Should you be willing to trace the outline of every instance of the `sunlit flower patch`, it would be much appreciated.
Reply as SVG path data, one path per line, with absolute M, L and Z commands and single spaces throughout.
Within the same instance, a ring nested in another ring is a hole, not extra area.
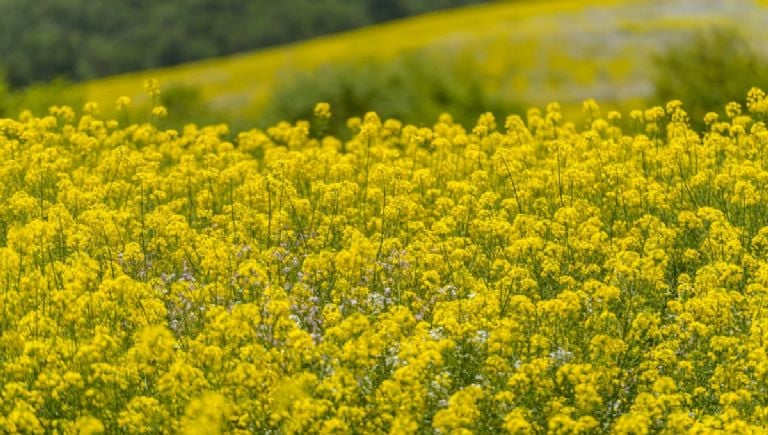
M 181 131 L 163 129 L 164 108 L 154 107 L 147 123 L 130 123 L 131 100 L 119 99 L 117 120 L 101 119 L 94 103 L 78 114 L 69 107 L 52 107 L 49 116 L 0 121 L 0 432 L 119 433 L 599 433 L 760 432 L 768 423 L 768 140 L 765 93 L 754 88 L 744 105 L 729 103 L 724 115 L 708 114 L 702 131 L 693 131 L 680 101 L 628 114 L 602 113 L 595 102 L 584 103 L 585 123 L 565 120 L 557 104 L 500 120 L 488 113 L 467 129 L 444 114 L 431 128 L 369 114 L 349 121 L 350 139 L 322 135 L 334 108 L 319 103 L 311 120 L 240 133 L 231 140 L 227 125 L 187 126 Z

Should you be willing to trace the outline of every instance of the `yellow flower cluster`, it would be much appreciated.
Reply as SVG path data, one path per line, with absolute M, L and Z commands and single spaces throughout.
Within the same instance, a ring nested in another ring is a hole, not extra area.
M 768 425 L 768 136 L 764 92 L 752 90 L 747 105 L 729 104 L 724 118 L 709 114 L 703 131 L 693 131 L 680 102 L 623 115 L 602 112 L 592 100 L 584 104 L 585 127 L 564 120 L 557 104 L 499 121 L 487 113 L 469 130 L 443 115 L 431 129 L 369 114 L 349 121 L 350 138 L 323 137 L 315 127 L 332 116 L 327 103 L 315 107 L 316 119 L 231 135 L 226 125 L 187 126 L 181 131 L 160 128 L 164 109 L 156 109 L 146 124 L 100 119 L 94 103 L 79 115 L 69 107 L 52 107 L 49 116 L 0 121 L 0 433 L 129 433 L 600 433 L 759 432 Z M 131 108 L 128 98 L 116 103 L 125 115 Z

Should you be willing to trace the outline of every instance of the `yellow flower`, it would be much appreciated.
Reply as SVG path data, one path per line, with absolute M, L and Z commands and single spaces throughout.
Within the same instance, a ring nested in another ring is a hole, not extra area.
M 99 419 L 89 416 L 84 416 L 77 419 L 76 424 L 76 429 L 78 434 L 85 435 L 94 435 L 104 433 L 105 429 L 103 423 Z
M 506 429 L 508 433 L 513 434 L 526 435 L 535 433 L 534 426 L 530 423 L 523 410 L 519 409 L 515 409 L 504 417 L 504 429 Z
M 461 433 L 463 430 L 470 434 L 472 428 L 481 414 L 477 407 L 477 402 L 483 395 L 482 389 L 478 386 L 472 385 L 461 390 L 450 397 L 447 408 L 439 411 L 435 415 L 433 421 L 433 427 L 442 433 Z
M 4 429 L 11 433 L 21 433 L 40 434 L 44 433 L 43 427 L 37 417 L 33 408 L 27 403 L 23 401 L 19 401 L 14 406 L 5 419 L 5 425 Z
M 152 116 L 158 119 L 165 118 L 168 114 L 167 108 L 163 106 L 156 106 L 154 107 L 153 107 L 151 112 Z
M 133 397 L 124 410 L 120 412 L 118 420 L 118 426 L 122 429 L 132 433 L 151 433 L 164 432 L 168 430 L 171 422 L 169 414 L 155 398 L 144 396 Z
M 206 393 L 196 398 L 192 399 L 186 407 L 184 415 L 181 420 L 180 429 L 180 433 L 187 434 L 219 434 L 225 432 L 227 420 L 231 412 L 231 405 L 225 397 L 216 393 Z
M 322 120 L 326 120 L 330 119 L 331 115 L 330 106 L 327 102 L 320 102 L 315 105 L 313 112 L 315 117 Z
M 132 104 L 132 101 L 130 97 L 124 96 L 120 96 L 116 101 L 116 110 L 119 112 L 124 112 L 131 108 Z
M 154 100 L 159 96 L 160 92 L 160 88 L 158 80 L 153 78 L 154 79 L 150 79 L 144 80 L 144 89 L 146 93 L 150 98 Z

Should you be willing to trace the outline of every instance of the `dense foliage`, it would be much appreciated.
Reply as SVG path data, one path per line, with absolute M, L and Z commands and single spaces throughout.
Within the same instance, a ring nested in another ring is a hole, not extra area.
M 484 0 L 361 0 L 352 2 L 341 0 L 180 0 L 166 1 L 140 0 L 124 1 L 102 0 L 0 0 L 0 69 L 6 69 L 9 81 L 15 87 L 62 76 L 71 80 L 79 80 L 179 63 L 186 61 L 224 55 L 292 41 L 433 10 L 480 2 Z
M 653 58 L 654 85 L 657 101 L 668 101 L 672 99 L 685 100 L 687 109 L 695 122 L 700 122 L 706 112 L 714 108 L 722 107 L 727 103 L 738 99 L 753 87 L 768 88 L 768 58 L 764 52 L 736 29 L 725 27 L 712 27 L 692 32 L 667 47 Z
M 318 101 L 325 101 L 333 105 L 335 116 L 327 125 L 331 133 L 344 134 L 346 119 L 374 110 L 381 116 L 408 120 L 415 124 L 428 125 L 442 113 L 449 112 L 458 123 L 467 124 L 474 122 L 480 114 L 489 111 L 498 115 L 524 112 L 524 107 L 512 95 L 489 92 L 482 64 L 472 53 L 457 51 L 420 50 L 416 52 L 406 53 L 391 61 L 359 61 L 326 65 L 315 71 L 288 74 L 276 85 L 261 120 L 262 125 L 269 125 L 284 120 L 308 119 L 312 114 L 314 104 Z
M 582 129 L 564 119 L 557 104 L 499 121 L 487 113 L 469 131 L 444 114 L 430 129 L 371 114 L 347 122 L 354 135 L 345 141 L 319 135 L 332 115 L 327 104 L 318 104 L 311 120 L 240 133 L 231 143 L 226 125 L 167 130 L 158 128 L 167 108 L 155 106 L 148 122 L 129 124 L 130 100 L 120 98 L 118 120 L 100 119 L 96 105 L 87 104 L 81 117 L 68 107 L 53 107 L 49 116 L 0 120 L 0 359 L 0 432 L 119 433 L 231 432 L 250 433 L 470 433 L 604 433 L 757 432 L 768 424 L 768 235 L 768 97 L 755 88 L 745 105 L 730 103 L 723 118 L 708 113 L 705 128 L 694 132 L 679 101 L 622 116 L 615 111 L 602 115 L 594 101 L 583 104 L 587 123 Z M 153 101 L 160 101 L 155 85 L 148 85 Z

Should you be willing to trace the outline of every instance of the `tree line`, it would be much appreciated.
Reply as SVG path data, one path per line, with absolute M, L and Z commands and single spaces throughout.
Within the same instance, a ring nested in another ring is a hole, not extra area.
M 171 65 L 193 60 L 225 55 L 298 40 L 435 10 L 482 2 L 487 0 L 272 0 L 68 0 L 0 0 L 0 65 L 11 87 L 17 88 L 58 78 L 77 81 L 132 71 Z

